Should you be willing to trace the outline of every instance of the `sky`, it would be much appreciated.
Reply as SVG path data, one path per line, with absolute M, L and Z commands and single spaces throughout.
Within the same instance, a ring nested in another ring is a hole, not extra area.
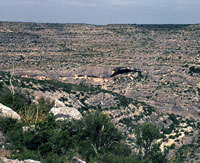
M 100 25 L 111 24 L 200 24 L 200 0 L 0 0 L 0 21 L 30 22 L 49 23 L 83 23 Z

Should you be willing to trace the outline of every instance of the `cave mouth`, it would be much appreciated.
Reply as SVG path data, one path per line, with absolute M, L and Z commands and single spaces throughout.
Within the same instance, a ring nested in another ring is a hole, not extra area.
M 131 72 L 133 71 L 127 68 L 118 68 L 120 67 L 116 68 L 113 70 L 115 72 L 109 77 L 113 77 L 120 74 L 126 74 Z

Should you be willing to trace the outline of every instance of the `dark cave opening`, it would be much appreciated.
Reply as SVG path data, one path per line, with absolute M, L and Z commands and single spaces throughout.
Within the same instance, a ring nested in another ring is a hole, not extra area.
M 110 77 L 113 77 L 120 74 L 124 74 L 132 72 L 132 70 L 125 68 L 121 69 L 123 68 L 117 68 L 119 69 L 115 69 L 114 72 Z

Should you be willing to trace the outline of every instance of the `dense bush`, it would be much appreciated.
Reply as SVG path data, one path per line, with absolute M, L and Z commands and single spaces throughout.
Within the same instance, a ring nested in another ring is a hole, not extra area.
M 9 146 L 13 153 L 12 157 L 20 159 L 30 159 L 41 160 L 44 162 L 48 162 L 48 160 L 53 160 L 56 162 L 63 162 L 77 154 L 81 156 L 85 160 L 89 162 L 132 162 L 137 162 L 137 156 L 131 153 L 130 149 L 123 142 L 123 137 L 121 133 L 116 129 L 109 118 L 105 115 L 99 112 L 93 112 L 95 113 L 90 113 L 84 116 L 83 119 L 76 121 L 55 121 L 53 116 L 49 115 L 42 121 L 35 124 L 35 127 L 29 127 L 28 131 L 23 131 L 22 127 L 24 126 L 23 122 L 19 122 L 15 120 L 10 119 L 0 118 L 0 129 L 5 133 L 12 145 Z
M 109 118 L 105 115 L 100 112 L 96 112 L 87 114 L 82 120 L 76 122 L 74 128 L 77 128 L 78 141 L 81 146 L 79 150 L 79 153 L 84 156 L 88 160 L 93 157 L 97 157 L 99 159 L 104 154 L 107 152 L 111 151 L 115 151 L 122 139 L 123 138 L 121 133 L 116 129 Z M 123 145 L 122 151 L 121 152 L 126 149 Z

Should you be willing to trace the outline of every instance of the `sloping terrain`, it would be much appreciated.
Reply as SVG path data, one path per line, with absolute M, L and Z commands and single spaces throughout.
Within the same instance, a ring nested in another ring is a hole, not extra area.
M 28 78 L 12 77 L 12 83 L 16 91 L 20 89 L 24 92 L 27 92 L 31 99 L 31 101 L 36 101 L 42 97 L 49 99 L 52 101 L 59 101 L 63 103 L 67 107 L 72 108 L 79 111 L 83 115 L 88 112 L 92 112 L 93 110 L 97 110 L 106 114 L 111 118 L 114 124 L 126 137 L 125 143 L 135 152 L 138 152 L 135 143 L 135 130 L 138 125 L 146 122 L 150 122 L 157 125 L 163 135 L 158 141 L 161 145 L 161 150 L 164 150 L 164 146 L 169 147 L 168 159 L 179 159 L 183 161 L 200 160 L 198 153 L 199 149 L 199 142 L 200 134 L 199 136 L 200 122 L 192 118 L 181 116 L 177 114 L 171 113 L 163 113 L 149 105 L 143 102 L 129 98 L 114 92 L 102 89 L 100 86 L 89 86 L 85 84 L 76 84 L 66 83 L 60 82 L 56 80 L 39 80 Z M 9 85 L 9 81 L 11 77 L 9 73 L 1 72 L 1 78 L 0 76 L 1 85 L 4 83 Z M 0 102 L 6 103 L 5 101 L 6 95 L 0 94 L 3 98 L 0 98 Z M 34 124 L 32 121 L 30 125 Z M 20 109 L 18 112 L 20 113 Z
M 183 161 L 199 160 L 199 148 L 200 84 L 200 25 L 112 25 L 100 26 L 81 24 L 47 24 L 25 23 L 16 23 L 0 22 L 0 79 L 2 83 L 10 85 L 10 78 L 15 89 L 21 89 L 30 93 L 34 102 L 40 97 L 44 97 L 63 102 L 66 107 L 76 108 L 81 114 L 93 110 L 99 110 L 109 115 L 112 119 L 112 121 L 123 134 L 127 136 L 126 142 L 133 151 L 135 150 L 135 127 L 139 124 L 146 122 L 154 122 L 165 136 L 160 140 L 162 149 L 166 144 L 170 149 L 168 156 L 171 159 L 177 159 Z
M 12 23 L 0 22 L 0 64 L 1 70 L 9 71 L 15 68 L 15 74 L 21 76 L 34 77 L 42 79 L 56 79 L 72 83 L 79 83 L 84 82 L 100 86 L 107 90 L 114 91 L 131 98 L 145 102 L 161 111 L 170 112 L 176 112 L 183 115 L 190 115 L 198 117 L 199 111 L 199 95 L 198 86 L 199 82 L 200 62 L 200 25 L 112 25 L 100 26 L 81 24 L 46 24 L 24 23 Z M 134 71 L 126 75 L 121 75 L 112 77 L 112 71 L 117 67 L 123 67 Z

